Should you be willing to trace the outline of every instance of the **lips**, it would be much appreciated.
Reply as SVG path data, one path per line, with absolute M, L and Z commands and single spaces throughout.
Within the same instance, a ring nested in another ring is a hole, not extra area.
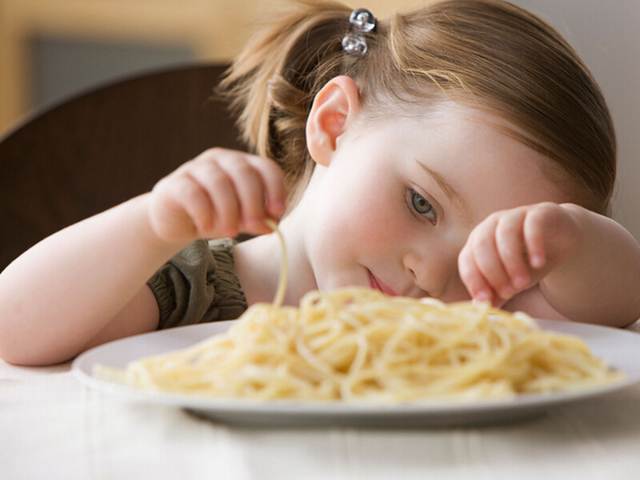
M 367 269 L 369 277 L 369 283 L 371 288 L 378 290 L 389 296 L 398 296 L 399 294 L 389 286 L 376 277 Z

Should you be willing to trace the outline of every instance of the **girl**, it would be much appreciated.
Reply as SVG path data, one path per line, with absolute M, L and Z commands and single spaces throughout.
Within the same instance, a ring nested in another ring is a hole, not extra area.
M 0 275 L 0 357 L 22 365 L 62 362 L 95 345 L 121 337 L 172 326 L 237 317 L 251 303 L 272 300 L 280 271 L 280 246 L 263 221 L 285 215 L 280 225 L 289 245 L 290 284 L 284 303 L 297 304 L 303 293 L 352 285 L 369 286 L 391 295 L 430 296 L 450 301 L 472 298 L 540 317 L 624 326 L 640 318 L 640 246 L 621 226 L 607 217 L 615 176 L 615 139 L 610 115 L 595 81 L 567 43 L 547 25 L 522 9 L 498 0 L 446 0 L 379 22 L 367 11 L 354 11 L 338 3 L 305 2 L 263 29 L 236 60 L 221 87 L 239 111 L 244 137 L 260 156 L 218 149 L 209 150 L 160 181 L 152 191 L 51 236 L 21 256 Z M 242 231 L 261 235 L 240 244 L 224 239 Z

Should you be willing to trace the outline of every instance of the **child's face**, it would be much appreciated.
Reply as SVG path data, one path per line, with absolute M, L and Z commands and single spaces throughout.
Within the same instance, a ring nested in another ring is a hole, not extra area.
M 570 201 L 554 183 L 543 175 L 540 165 L 549 160 L 515 140 L 495 130 L 487 121 L 499 121 L 488 114 L 447 102 L 422 118 L 395 117 L 350 127 L 338 140 L 335 152 L 328 167 L 318 167 L 311 185 L 314 195 L 311 229 L 307 232 L 307 251 L 319 290 L 326 290 L 352 285 L 371 286 L 389 293 L 416 297 L 431 296 L 448 302 L 470 298 L 458 275 L 457 257 L 472 229 L 492 212 L 545 201 L 562 202 Z

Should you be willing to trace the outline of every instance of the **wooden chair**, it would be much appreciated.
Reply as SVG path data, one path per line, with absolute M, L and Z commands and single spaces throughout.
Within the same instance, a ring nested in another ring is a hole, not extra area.
M 198 65 L 150 74 L 118 82 L 76 97 L 47 110 L 36 114 L 0 140 L 0 272 L 21 253 L 40 240 L 60 229 L 151 189 L 158 180 L 186 161 L 212 146 L 244 149 L 226 105 L 210 99 L 214 87 L 226 65 Z

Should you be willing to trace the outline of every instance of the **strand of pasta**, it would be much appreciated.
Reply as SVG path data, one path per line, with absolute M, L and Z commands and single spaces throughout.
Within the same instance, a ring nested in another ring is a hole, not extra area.
M 281 247 L 281 265 L 279 281 L 273 303 L 274 306 L 278 307 L 282 305 L 286 291 L 288 280 L 288 273 L 287 254 L 286 245 L 282 234 L 275 221 L 266 218 L 265 222 L 277 235 L 279 239 Z

